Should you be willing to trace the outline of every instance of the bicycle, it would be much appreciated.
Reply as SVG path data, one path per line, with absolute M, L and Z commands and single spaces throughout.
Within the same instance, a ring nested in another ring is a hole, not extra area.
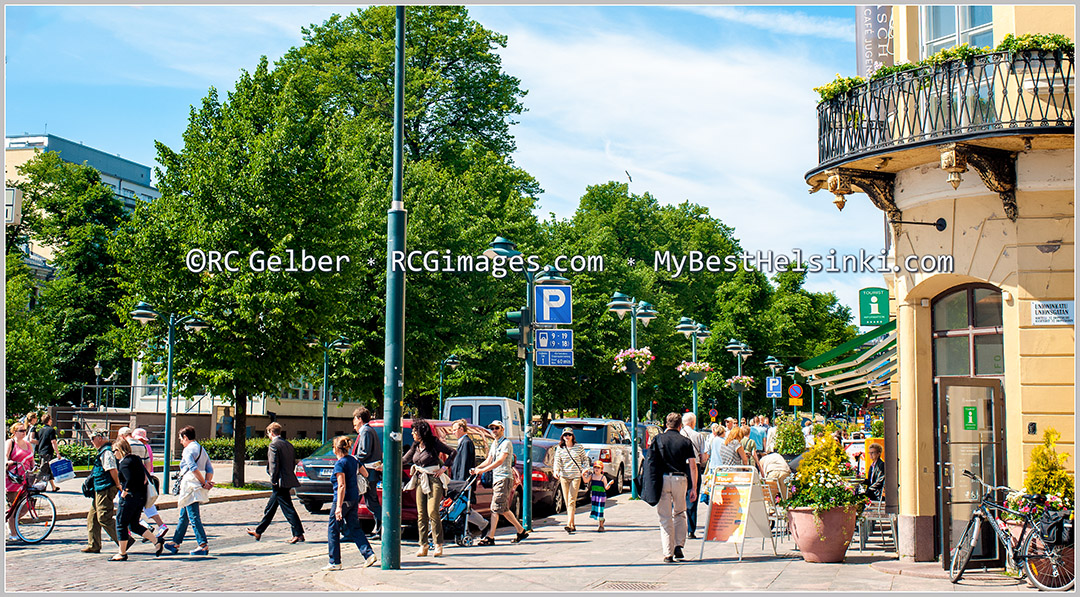
M 1073 545 L 1070 539 L 1069 545 L 1051 545 L 1031 515 L 1012 510 L 993 501 L 991 497 L 1000 489 L 1010 493 L 1019 493 L 1006 486 L 991 487 L 976 475 L 966 470 L 962 474 L 980 484 L 983 490 L 980 502 L 951 555 L 949 578 L 954 585 L 960 580 L 970 560 L 983 523 L 991 523 L 996 537 L 1005 548 L 1009 562 L 1016 567 L 1041 590 L 1064 591 L 1071 589 L 1074 583 L 1074 572 Z M 1023 519 L 1023 525 L 1019 538 L 1014 541 L 1005 524 L 998 516 L 998 512 L 1007 512 Z M 1034 499 L 1041 497 L 1023 494 L 1023 498 Z
M 23 464 L 19 463 L 7 470 L 7 475 L 11 480 L 21 485 L 6 512 L 6 521 L 11 521 L 14 517 L 14 526 L 18 537 L 28 544 L 40 543 L 52 532 L 56 522 L 56 508 L 52 500 L 45 493 L 45 482 L 35 482 L 38 469 L 28 470 Z M 22 468 L 22 473 L 16 470 Z

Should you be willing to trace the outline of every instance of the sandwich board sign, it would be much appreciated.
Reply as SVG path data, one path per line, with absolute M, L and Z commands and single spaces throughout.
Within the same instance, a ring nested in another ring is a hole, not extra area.
M 757 468 L 748 466 L 720 466 L 707 471 L 701 487 L 707 487 L 708 512 L 705 521 L 705 528 L 699 560 L 703 555 L 705 543 L 710 541 L 734 543 L 741 562 L 743 555 L 743 545 L 747 537 L 757 537 L 770 538 L 775 556 L 776 552 L 775 539 L 770 529 L 763 493 Z

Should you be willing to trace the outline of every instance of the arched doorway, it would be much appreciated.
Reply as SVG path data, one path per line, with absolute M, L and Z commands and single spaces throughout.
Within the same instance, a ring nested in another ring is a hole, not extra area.
M 976 484 L 962 476 L 964 470 L 970 470 L 992 485 L 1005 484 L 1004 358 L 1003 341 L 1002 298 L 1000 289 L 984 284 L 969 284 L 952 288 L 937 296 L 931 303 L 933 351 L 937 478 L 937 530 L 934 547 L 944 566 L 948 565 L 950 552 L 981 497 Z M 1003 557 L 991 529 L 987 528 L 973 555 L 973 560 L 990 565 L 999 565 Z

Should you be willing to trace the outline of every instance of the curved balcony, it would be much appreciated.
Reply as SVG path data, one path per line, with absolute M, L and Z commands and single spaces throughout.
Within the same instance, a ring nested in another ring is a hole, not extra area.
M 1073 135 L 1074 57 L 1060 52 L 1031 51 L 1014 54 L 998 52 L 979 55 L 970 62 L 955 60 L 936 66 L 920 67 L 865 84 L 844 95 L 818 104 L 818 166 L 806 174 L 808 182 L 827 169 L 871 158 L 875 168 L 880 170 L 898 152 L 925 146 L 987 138 L 1013 137 L 1030 149 L 1030 138 L 1037 135 Z

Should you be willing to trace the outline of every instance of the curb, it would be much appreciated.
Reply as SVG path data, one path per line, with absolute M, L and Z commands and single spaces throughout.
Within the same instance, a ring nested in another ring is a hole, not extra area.
M 272 491 L 246 491 L 245 493 L 214 496 L 211 497 L 209 503 L 216 503 L 247 500 L 251 499 L 266 498 L 272 496 Z M 73 512 L 57 514 L 56 520 L 63 520 L 84 519 L 89 515 L 89 510 L 85 510 L 80 512 Z M 172 501 L 154 505 L 160 510 L 175 509 L 177 502 Z
M 871 568 L 884 573 L 902 576 L 943 580 L 948 580 L 948 575 L 946 571 L 940 568 L 940 563 L 905 563 L 894 560 L 888 561 L 874 562 L 870 564 Z

